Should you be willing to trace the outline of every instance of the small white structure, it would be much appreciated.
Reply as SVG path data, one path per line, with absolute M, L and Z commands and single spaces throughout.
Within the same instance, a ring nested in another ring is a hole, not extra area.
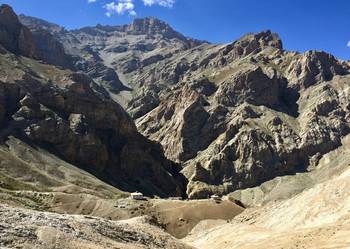
M 172 200 L 183 200 L 183 198 L 181 197 L 170 197 L 167 199 Z
M 217 195 L 213 194 L 215 195 L 211 195 L 210 199 L 214 200 L 215 201 L 221 201 L 221 198 Z
M 226 195 L 221 198 L 223 201 L 230 201 L 229 196 Z
M 145 199 L 142 193 L 138 192 L 133 192 L 135 193 L 131 193 L 130 196 L 132 199 L 137 200 L 144 200 Z

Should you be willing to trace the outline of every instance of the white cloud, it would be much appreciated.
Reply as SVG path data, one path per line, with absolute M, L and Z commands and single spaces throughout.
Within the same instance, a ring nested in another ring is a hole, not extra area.
M 93 3 L 97 1 L 98 0 L 88 0 L 88 3 Z
M 105 4 L 104 7 L 106 10 L 106 16 L 109 17 L 116 13 L 119 15 L 123 15 L 123 14 L 127 13 L 132 16 L 134 16 L 136 15 L 135 6 L 133 2 L 133 0 L 118 0 L 118 1 Z
M 350 48 L 350 41 L 348 41 L 347 46 L 348 47 Z
M 159 5 L 163 7 L 167 7 L 169 8 L 173 7 L 174 3 L 175 5 L 175 0 L 142 0 L 144 4 L 144 5 L 149 6 L 155 5 Z
M 129 10 L 129 15 L 134 16 L 138 15 L 137 14 L 136 11 L 132 10 L 130 12 Z
M 137 0 L 113 0 L 112 2 L 108 3 L 103 6 L 106 10 L 106 17 L 110 17 L 114 14 L 122 15 L 126 13 L 130 15 L 131 16 L 136 16 L 137 14 L 135 8 L 135 4 L 133 3 Z M 171 8 L 175 4 L 176 0 L 139 0 L 142 1 L 145 6 L 149 6 L 158 5 L 164 7 Z M 98 1 L 96 0 L 88 0 L 89 3 L 92 3 Z

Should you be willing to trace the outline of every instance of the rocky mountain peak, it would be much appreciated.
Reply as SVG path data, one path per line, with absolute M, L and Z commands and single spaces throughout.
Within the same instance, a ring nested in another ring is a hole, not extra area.
M 13 10 L 9 5 L 4 4 L 0 6 L 0 44 L 5 48 L 10 51 L 14 53 L 23 55 L 29 57 L 38 58 L 37 52 L 34 43 L 32 35 L 28 28 L 22 25 L 19 20 L 17 16 Z
M 267 31 L 263 31 L 255 33 L 249 33 L 244 35 L 237 40 L 232 43 L 231 46 L 238 46 L 255 48 L 255 49 L 259 47 L 261 48 L 266 47 L 273 47 L 279 49 L 283 49 L 282 41 L 277 33 L 274 33 L 269 30 L 265 30 Z
M 78 32 L 82 31 L 90 34 L 95 36 L 100 35 L 104 33 L 121 32 L 126 32 L 133 35 L 140 35 L 171 34 L 177 34 L 175 35 L 183 37 L 183 35 L 174 31 L 170 25 L 165 22 L 153 17 L 147 17 L 145 18 L 136 18 L 131 24 L 119 25 L 113 26 L 115 25 L 106 25 L 98 24 L 94 27 L 86 27 L 73 31 Z
M 0 7 L 0 18 L 1 22 L 10 24 L 14 25 L 18 23 L 18 19 L 17 16 L 13 10 L 10 6 L 6 4 L 2 4 Z
M 126 32 L 136 35 L 155 35 L 159 34 L 163 36 L 164 38 L 171 39 L 175 38 L 185 42 L 191 42 L 190 47 L 192 47 L 200 45 L 204 41 L 199 41 L 195 39 L 188 38 L 182 34 L 176 31 L 167 23 L 154 17 L 148 17 L 144 18 L 140 18 L 134 19 L 133 23 L 130 23 L 132 24 L 126 26 Z
M 64 28 L 56 24 L 51 23 L 47 21 L 38 18 L 27 16 L 22 14 L 18 16 L 18 17 L 22 24 L 26 26 L 31 30 L 38 30 L 38 29 L 42 30 L 46 30 L 53 33 L 60 32 L 64 31 Z
M 268 30 L 260 32 L 254 34 L 245 36 L 249 40 L 258 42 L 261 46 L 269 46 L 274 47 L 278 49 L 283 49 L 283 46 L 282 41 L 277 33 L 273 33 L 271 30 Z
M 299 58 L 294 61 L 291 64 L 288 69 L 288 77 L 292 83 L 298 84 L 302 87 L 307 88 L 312 85 L 318 82 L 329 81 L 336 75 L 345 75 L 349 73 L 349 65 L 341 61 L 337 60 L 334 56 L 323 51 L 318 51 L 312 50 L 306 52 Z
M 269 30 L 256 33 L 249 33 L 243 36 L 237 40 L 230 44 L 225 47 L 222 54 L 224 56 L 228 55 L 234 59 L 252 54 L 258 53 L 266 48 L 273 48 L 281 50 L 283 49 L 283 45 L 281 40 L 278 34 L 274 33 Z
M 132 24 L 128 25 L 128 31 L 130 31 L 144 33 L 148 34 L 149 33 L 153 34 L 155 33 L 159 33 L 174 32 L 174 30 L 166 23 L 165 22 L 153 17 L 148 17 L 144 18 L 138 18 L 134 20 Z

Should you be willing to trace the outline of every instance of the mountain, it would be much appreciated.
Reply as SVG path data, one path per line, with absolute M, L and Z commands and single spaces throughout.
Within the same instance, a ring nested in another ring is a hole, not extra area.
M 323 155 L 340 146 L 342 138 L 349 133 L 349 100 L 346 93 L 349 76 L 349 64 L 321 51 L 308 51 L 302 54 L 284 50 L 282 42 L 278 35 L 268 30 L 258 33 L 250 33 L 229 44 L 213 44 L 188 38 L 175 31 L 167 24 L 154 18 L 136 19 L 132 24 L 119 26 L 104 26 L 100 25 L 69 31 L 52 24 L 33 18 L 21 16 L 21 21 L 32 30 L 47 30 L 60 41 L 67 54 L 84 57 L 112 68 L 129 90 L 115 94 L 109 91 L 112 98 L 124 106 L 135 121 L 138 129 L 145 136 L 161 144 L 167 158 L 183 165 L 182 172 L 188 180 L 187 195 L 191 198 L 205 198 L 212 194 L 227 194 L 236 190 L 256 186 L 275 177 L 309 171 L 314 167 Z
M 184 54 L 178 59 L 189 64 L 203 65 L 197 68 L 185 70 L 180 83 L 175 86 L 167 88 L 158 92 L 159 104 L 153 109 L 135 120 L 140 132 L 151 139 L 161 143 L 168 158 L 184 164 L 183 174 L 190 180 L 186 191 L 190 198 L 204 198 L 214 193 L 226 194 L 235 190 L 256 186 L 277 176 L 307 171 L 314 166 L 323 155 L 341 145 L 341 138 L 349 133 L 349 100 L 347 90 L 349 79 L 349 69 L 348 65 L 323 52 L 311 51 L 302 54 L 284 51 L 277 35 L 267 31 L 248 35 L 229 45 L 217 46 L 205 50 L 208 55 L 203 58 L 203 53 L 192 50 L 189 54 Z M 197 52 L 199 58 L 192 58 Z
M 349 191 L 350 97 L 348 93 L 350 81 L 350 64 L 322 51 L 293 52 L 285 50 L 279 35 L 269 30 L 247 34 L 229 44 L 213 44 L 184 36 L 162 21 L 152 17 L 134 20 L 131 24 L 115 26 L 100 25 L 70 30 L 37 18 L 15 14 L 9 5 L 1 5 L 0 13 L 0 247 L 47 248 L 148 248 L 300 248 L 345 248 L 349 243 Z M 142 201 L 126 197 L 136 190 L 147 196 Z
M 151 141 L 139 134 L 134 123 L 122 107 L 111 99 L 106 91 L 87 75 L 71 71 L 67 69 L 61 69 L 24 56 L 28 56 L 27 51 L 17 50 L 15 55 L 5 50 L 0 55 L 1 66 L 0 73 L 1 141 L 5 144 L 11 137 L 15 137 L 35 150 L 41 148 L 56 155 L 65 161 L 94 174 L 97 177 L 122 190 L 129 191 L 139 190 L 149 195 L 169 196 L 182 196 L 184 187 L 184 181 L 179 173 L 180 167 L 164 157 L 162 149 L 159 144 Z M 9 6 L 2 5 L 0 11 L 4 17 L 0 16 L 0 20 L 10 17 L 9 23 L 17 23 L 16 27 L 21 27 L 15 14 Z M 10 172 L 7 164 L 3 166 L 6 173 Z M 40 47 L 32 47 L 41 52 Z M 6 30 L 12 30 L 10 25 Z M 9 33 L 11 40 L 13 35 Z M 4 40 L 8 40 L 5 35 Z M 3 48 L 7 48 L 6 43 Z
M 61 27 L 36 18 L 20 15 L 21 22 L 28 26 L 35 36 L 37 45 L 47 50 L 47 57 L 57 58 L 54 60 L 48 60 L 51 64 L 63 66 L 71 66 L 57 59 L 64 54 L 75 57 L 73 69 L 85 72 L 113 93 L 118 93 L 124 90 L 131 90 L 123 84 L 122 84 L 116 72 L 127 73 L 149 64 L 170 56 L 179 50 L 184 50 L 196 46 L 202 42 L 196 40 L 187 38 L 181 34 L 175 31 L 167 24 L 155 18 L 135 19 L 133 23 L 129 25 L 117 26 L 108 26 L 98 25 L 94 27 L 87 27 L 76 30 L 68 31 Z M 123 65 L 117 69 L 113 62 L 114 57 L 119 58 Z M 51 39 L 47 38 L 49 35 Z
M 101 62 L 101 58 L 94 51 L 91 47 L 81 44 L 73 35 L 57 25 L 49 23 L 43 20 L 38 19 L 22 15 L 18 17 L 32 32 L 36 46 L 41 50 L 42 57 L 45 62 L 53 65 L 69 69 L 73 71 L 80 71 L 85 73 L 103 87 L 112 92 L 117 93 L 123 90 L 128 90 L 129 88 L 123 85 L 115 71 Z M 64 46 L 63 41 L 68 45 Z
M 14 53 L 18 54 L 22 54 L 26 56 L 34 58 L 39 58 L 37 53 L 32 35 L 27 27 L 21 24 L 16 14 L 12 10 L 10 6 L 6 5 L 2 5 L 0 12 L 0 42 L 3 47 L 8 50 Z

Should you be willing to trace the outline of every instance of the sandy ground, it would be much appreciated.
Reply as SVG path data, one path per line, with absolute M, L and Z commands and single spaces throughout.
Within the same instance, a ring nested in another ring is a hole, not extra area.
M 114 249 L 161 249 L 165 248 L 172 249 L 190 249 L 191 247 L 172 237 L 161 229 L 149 224 L 147 218 L 142 217 L 123 221 L 112 221 L 96 217 L 77 215 L 67 215 L 29 210 L 0 205 L 0 248 L 47 249 Z
M 202 229 L 202 235 L 190 237 L 183 241 L 200 249 L 222 249 L 226 248 L 261 249 L 269 248 L 276 249 L 292 249 L 303 248 L 307 249 L 312 248 L 316 249 L 327 248 L 350 248 L 350 240 L 349 236 L 350 226 L 349 224 L 329 225 L 306 229 L 300 229 L 285 231 L 280 231 L 272 229 L 268 229 L 257 226 L 247 225 L 239 223 L 228 224 L 207 230 L 205 235 Z
M 207 227 L 200 223 L 201 229 L 196 228 L 183 241 L 197 248 L 208 249 L 241 248 L 239 249 L 266 248 L 350 248 L 350 168 L 342 174 L 303 192 L 293 198 L 283 201 L 271 203 L 259 208 L 248 209 L 233 219 L 230 223 L 224 224 L 216 224 Z
M 211 220 L 216 220 L 220 222 L 226 222 L 234 217 L 243 211 L 243 208 L 229 201 L 224 201 L 217 203 L 211 200 L 199 200 L 195 201 L 174 201 L 168 202 L 160 201 L 156 201 L 154 205 L 157 217 L 162 225 L 164 226 L 165 230 L 177 238 L 184 238 L 200 221 Z
M 72 215 L 87 215 L 91 217 L 97 217 L 113 221 L 119 221 L 142 216 L 149 216 L 152 222 L 172 235 L 181 238 L 185 236 L 202 220 L 212 219 L 226 221 L 231 219 L 244 210 L 232 202 L 226 201 L 218 203 L 211 200 L 194 201 L 185 201 L 153 199 L 149 199 L 142 201 L 136 201 L 129 198 L 125 198 L 128 194 L 104 183 L 92 175 L 83 171 L 47 152 L 30 146 L 15 138 L 10 138 L 6 145 L 0 146 L 0 204 L 6 204 L 16 208 L 25 208 L 29 210 L 46 211 L 54 213 Z
M 183 238 L 200 222 L 204 220 L 216 220 L 226 222 L 230 220 L 243 211 L 243 208 L 229 201 L 216 202 L 212 200 L 198 200 L 184 201 L 160 199 L 149 199 L 142 201 L 132 200 L 128 198 L 115 201 L 106 199 L 102 199 L 91 196 L 84 195 L 79 196 L 63 194 L 57 194 L 52 201 L 51 211 L 60 213 L 77 214 L 82 214 L 101 217 L 113 220 L 122 220 L 146 215 L 152 218 L 157 225 L 163 228 L 169 233 L 177 238 Z

